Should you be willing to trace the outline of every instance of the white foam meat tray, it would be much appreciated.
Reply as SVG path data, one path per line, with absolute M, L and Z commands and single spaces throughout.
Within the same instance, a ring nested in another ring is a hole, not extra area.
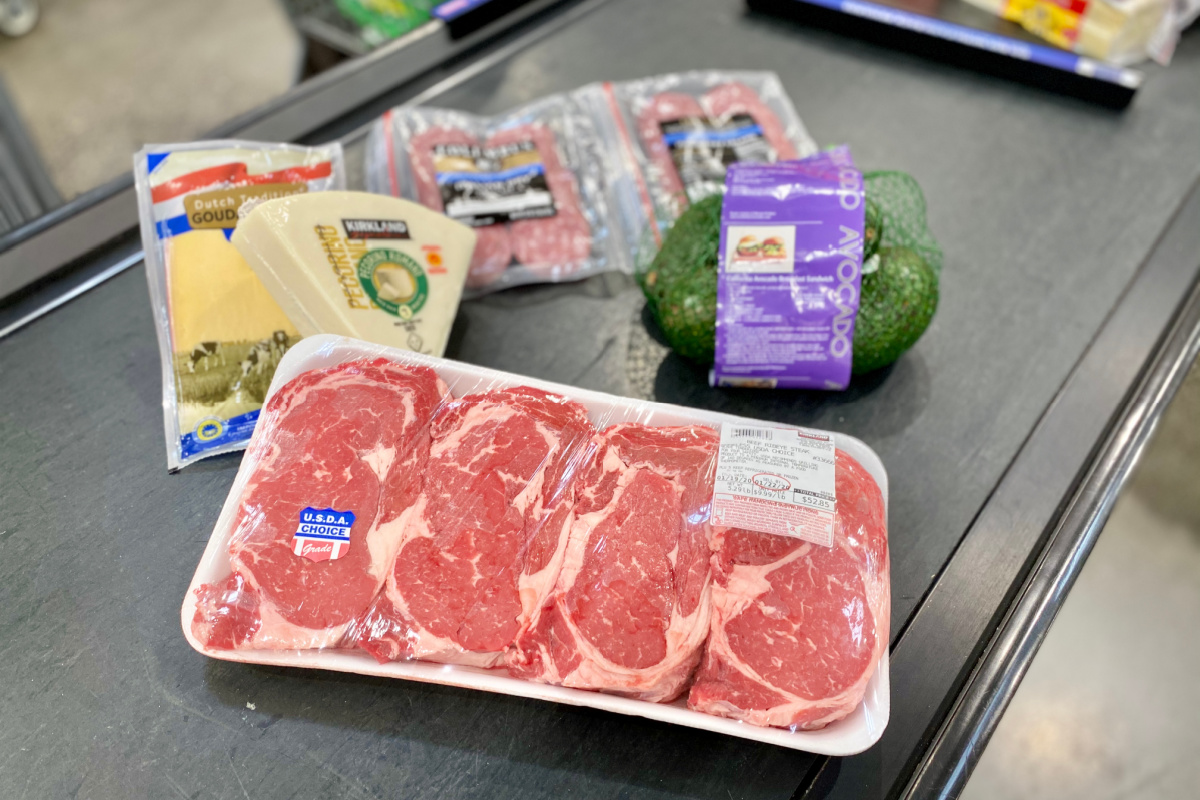
M 184 634 L 193 648 L 209 657 L 243 663 L 320 669 L 441 684 L 595 708 L 831 756 L 844 756 L 862 752 L 879 740 L 888 722 L 890 710 L 888 651 L 884 652 L 859 706 L 848 717 L 814 732 L 761 727 L 689 710 L 684 698 L 665 705 L 596 692 L 541 684 L 510 677 L 504 669 L 487 669 L 414 661 L 380 664 L 368 654 L 348 650 L 294 651 L 208 649 L 192 635 L 191 625 L 197 602 L 195 590 L 203 584 L 223 581 L 231 571 L 227 548 L 239 499 L 251 471 L 243 460 L 184 600 L 181 617 Z M 308 337 L 289 350 L 276 369 L 267 397 L 299 374 L 365 357 L 384 357 L 401 363 L 430 366 L 439 374 L 456 397 L 476 391 L 522 385 L 535 387 L 573 399 L 586 407 L 598 427 L 626 420 L 661 426 L 698 424 L 716 426 L 725 423 L 765 424 L 759 420 L 665 404 L 618 397 L 330 335 Z M 888 494 L 887 473 L 875 452 L 859 439 L 835 432 L 835 444 L 859 461 L 881 487 L 886 509 Z

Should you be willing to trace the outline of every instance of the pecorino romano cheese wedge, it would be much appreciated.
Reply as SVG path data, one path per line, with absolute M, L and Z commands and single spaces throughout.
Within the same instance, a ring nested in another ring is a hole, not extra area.
M 443 354 L 456 312 L 477 236 L 472 229 L 410 201 L 368 193 L 338 191 L 278 198 L 258 204 L 239 222 L 231 240 L 303 336 L 329 332 L 436 356 Z

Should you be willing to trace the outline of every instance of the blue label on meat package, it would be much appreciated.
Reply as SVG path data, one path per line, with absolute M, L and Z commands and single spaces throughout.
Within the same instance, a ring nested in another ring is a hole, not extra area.
M 554 216 L 556 212 L 541 154 L 533 140 L 522 140 L 493 146 L 456 143 L 436 145 L 433 149 L 435 179 L 440 189 L 444 214 L 475 228 L 508 222 Z
M 688 129 L 676 129 L 668 133 L 664 133 L 663 140 L 669 146 L 675 146 L 684 143 L 726 143 L 744 139 L 759 138 L 763 136 L 762 128 L 756 122 L 729 129 L 721 130 L 708 128 Z
M 660 122 L 662 136 L 689 199 L 694 202 L 723 190 L 726 172 L 729 165 L 741 162 L 769 163 L 776 161 L 776 153 L 765 137 L 761 125 L 748 114 L 741 113 L 719 119 L 691 116 Z
M 355 514 L 351 511 L 339 511 L 329 507 L 323 508 L 307 507 L 300 512 L 298 528 L 294 535 L 294 553 L 315 562 L 337 559 L 349 551 L 350 540 L 350 532 L 355 520 Z
M 539 163 L 521 166 L 499 171 L 483 172 L 460 171 L 456 172 L 440 172 L 436 174 L 436 179 L 440 186 L 458 181 L 470 181 L 478 183 L 493 183 L 509 181 L 527 177 L 544 175 L 544 167 Z

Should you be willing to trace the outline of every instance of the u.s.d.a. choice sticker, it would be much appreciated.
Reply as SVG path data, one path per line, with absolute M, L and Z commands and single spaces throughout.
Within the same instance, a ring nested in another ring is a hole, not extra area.
M 828 547 L 833 545 L 833 529 L 836 511 L 835 470 L 836 459 L 834 443 L 830 434 L 807 429 L 786 429 L 764 426 L 722 425 L 715 480 L 712 515 L 714 524 L 798 538 Z
M 300 512 L 298 528 L 294 535 L 294 554 L 314 562 L 337 559 L 346 554 L 350 546 L 350 531 L 356 517 L 352 511 L 338 511 L 331 508 L 319 508 L 307 507 Z

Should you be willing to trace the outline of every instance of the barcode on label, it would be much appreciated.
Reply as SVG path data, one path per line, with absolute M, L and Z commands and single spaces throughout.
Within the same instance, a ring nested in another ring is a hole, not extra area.
M 731 430 L 731 435 L 735 438 L 754 438 L 768 440 L 773 440 L 773 430 L 760 428 L 736 428 Z

